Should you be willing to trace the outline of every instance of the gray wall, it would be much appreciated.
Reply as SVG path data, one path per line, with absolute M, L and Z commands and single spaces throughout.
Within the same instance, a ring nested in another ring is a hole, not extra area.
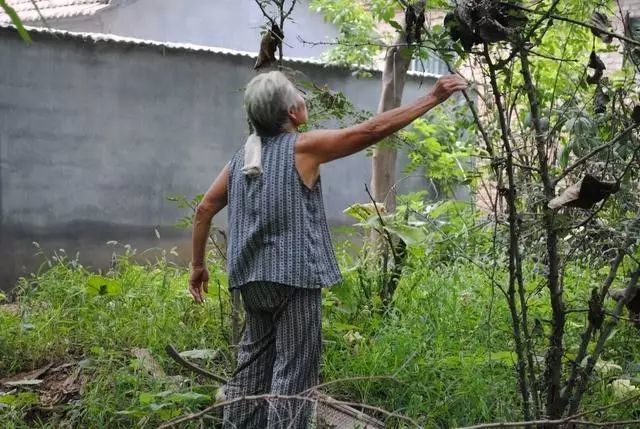
M 188 43 L 254 52 L 258 52 L 261 27 L 266 21 L 254 0 L 119 0 L 115 6 L 93 16 L 50 22 L 54 28 L 75 31 L 108 33 L 158 41 Z M 297 37 L 310 42 L 323 42 L 332 41 L 337 34 L 335 27 L 325 22 L 320 14 L 311 11 L 308 6 L 308 0 L 299 0 L 291 16 L 293 20 L 285 24 L 286 55 L 292 57 L 318 57 L 329 47 L 325 45 L 304 45 Z
M 254 74 L 252 57 L 107 41 L 33 31 L 34 44 L 26 46 L 12 29 L 0 29 L 0 56 L 5 59 L 0 80 L 0 287 L 7 290 L 16 277 L 31 272 L 41 261 L 32 242 L 36 241 L 48 250 L 63 248 L 70 254 L 80 250 L 83 263 L 101 267 L 108 262 L 112 250 L 104 244 L 110 239 L 132 244 L 136 249 L 179 245 L 183 262 L 190 256 L 187 232 L 174 229 L 174 222 L 185 213 L 166 200 L 170 194 L 194 195 L 203 192 L 245 138 L 246 122 L 241 100 L 243 87 Z M 323 167 L 323 181 L 328 218 L 333 225 L 350 222 L 341 212 L 352 202 L 367 200 L 363 185 L 370 179 L 370 160 L 362 153 Z M 348 70 L 303 63 L 290 63 L 321 85 L 343 91 L 358 107 L 375 110 L 379 96 L 380 76 L 375 74 L 371 79 L 354 79 Z M 407 86 L 405 99 L 409 100 L 424 92 L 430 81 L 413 77 Z M 159 227 L 162 240 L 155 238 L 153 227 Z M 226 224 L 223 214 L 214 219 L 216 223 Z

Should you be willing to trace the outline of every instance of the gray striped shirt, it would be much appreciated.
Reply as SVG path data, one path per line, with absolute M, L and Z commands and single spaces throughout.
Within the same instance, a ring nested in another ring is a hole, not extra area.
M 298 133 L 283 133 L 276 137 L 262 137 L 262 162 L 263 174 L 253 177 L 246 176 L 241 170 L 244 162 L 244 149 L 237 151 L 230 163 L 228 189 L 228 217 L 229 233 L 228 256 L 229 288 L 235 288 L 251 282 L 273 282 L 301 288 L 317 288 L 330 286 L 340 281 L 341 276 L 333 250 L 324 210 L 320 178 L 311 190 L 301 180 L 296 168 L 294 148 Z

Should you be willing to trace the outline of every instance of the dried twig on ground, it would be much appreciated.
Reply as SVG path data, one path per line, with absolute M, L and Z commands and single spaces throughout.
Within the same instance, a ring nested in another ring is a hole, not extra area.
M 215 380 L 221 383 L 225 384 L 228 380 L 202 368 L 197 365 L 190 362 L 183 358 L 175 348 L 173 345 L 169 344 L 164 348 L 168 355 L 178 363 L 188 369 L 198 374 Z

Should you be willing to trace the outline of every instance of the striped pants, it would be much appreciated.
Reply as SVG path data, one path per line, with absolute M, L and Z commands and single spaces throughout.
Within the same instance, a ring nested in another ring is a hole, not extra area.
M 310 395 L 306 391 L 317 384 L 321 350 L 321 290 L 296 288 L 272 283 L 251 283 L 240 288 L 246 314 L 246 328 L 239 347 L 237 369 L 224 390 L 227 400 L 253 395 Z M 249 429 L 308 428 L 313 403 L 302 399 L 261 399 L 257 400 L 241 400 L 225 407 L 223 427 Z

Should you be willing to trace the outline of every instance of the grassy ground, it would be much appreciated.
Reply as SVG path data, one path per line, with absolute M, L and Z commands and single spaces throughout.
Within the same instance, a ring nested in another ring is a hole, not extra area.
M 229 301 L 223 272 L 213 270 L 208 299 L 204 306 L 195 306 L 186 291 L 187 271 L 162 262 L 141 267 L 123 256 L 111 271 L 99 277 L 71 261 L 54 256 L 47 271 L 20 282 L 17 307 L 5 306 L 0 311 L 0 378 L 53 363 L 55 367 L 71 362 L 56 380 L 41 385 L 4 387 L 0 400 L 0 418 L 3 427 L 154 427 L 160 422 L 190 410 L 199 409 L 212 401 L 218 387 L 209 380 L 194 377 L 169 358 L 163 348 L 170 343 L 180 350 L 212 350 L 198 363 L 225 377 L 232 369 L 230 346 Z M 323 381 L 346 379 L 329 387 L 328 392 L 336 398 L 366 403 L 410 416 L 426 427 L 448 428 L 482 422 L 520 419 L 508 315 L 501 296 L 489 288 L 483 273 L 467 264 L 437 267 L 416 259 L 401 282 L 394 308 L 383 314 L 374 295 L 368 295 L 361 271 L 345 270 L 345 284 L 325 292 L 323 300 L 325 349 L 323 365 Z M 615 402 L 609 382 L 622 374 L 633 378 L 639 376 L 640 337 L 632 327 L 620 325 L 605 359 L 621 367 L 596 379 L 584 407 L 593 407 Z M 147 349 L 167 375 L 159 376 L 133 355 L 133 348 Z M 598 419 L 637 418 L 640 413 L 639 404 L 602 413 Z M 535 316 L 545 319 L 544 295 L 532 295 L 531 303 Z M 584 313 L 570 316 L 568 329 L 577 333 L 584 323 Z M 590 280 L 583 272 L 576 276 L 576 297 L 582 294 L 580 286 Z M 545 342 L 543 331 L 536 338 L 542 351 Z M 360 376 L 374 378 L 366 380 L 353 379 Z

